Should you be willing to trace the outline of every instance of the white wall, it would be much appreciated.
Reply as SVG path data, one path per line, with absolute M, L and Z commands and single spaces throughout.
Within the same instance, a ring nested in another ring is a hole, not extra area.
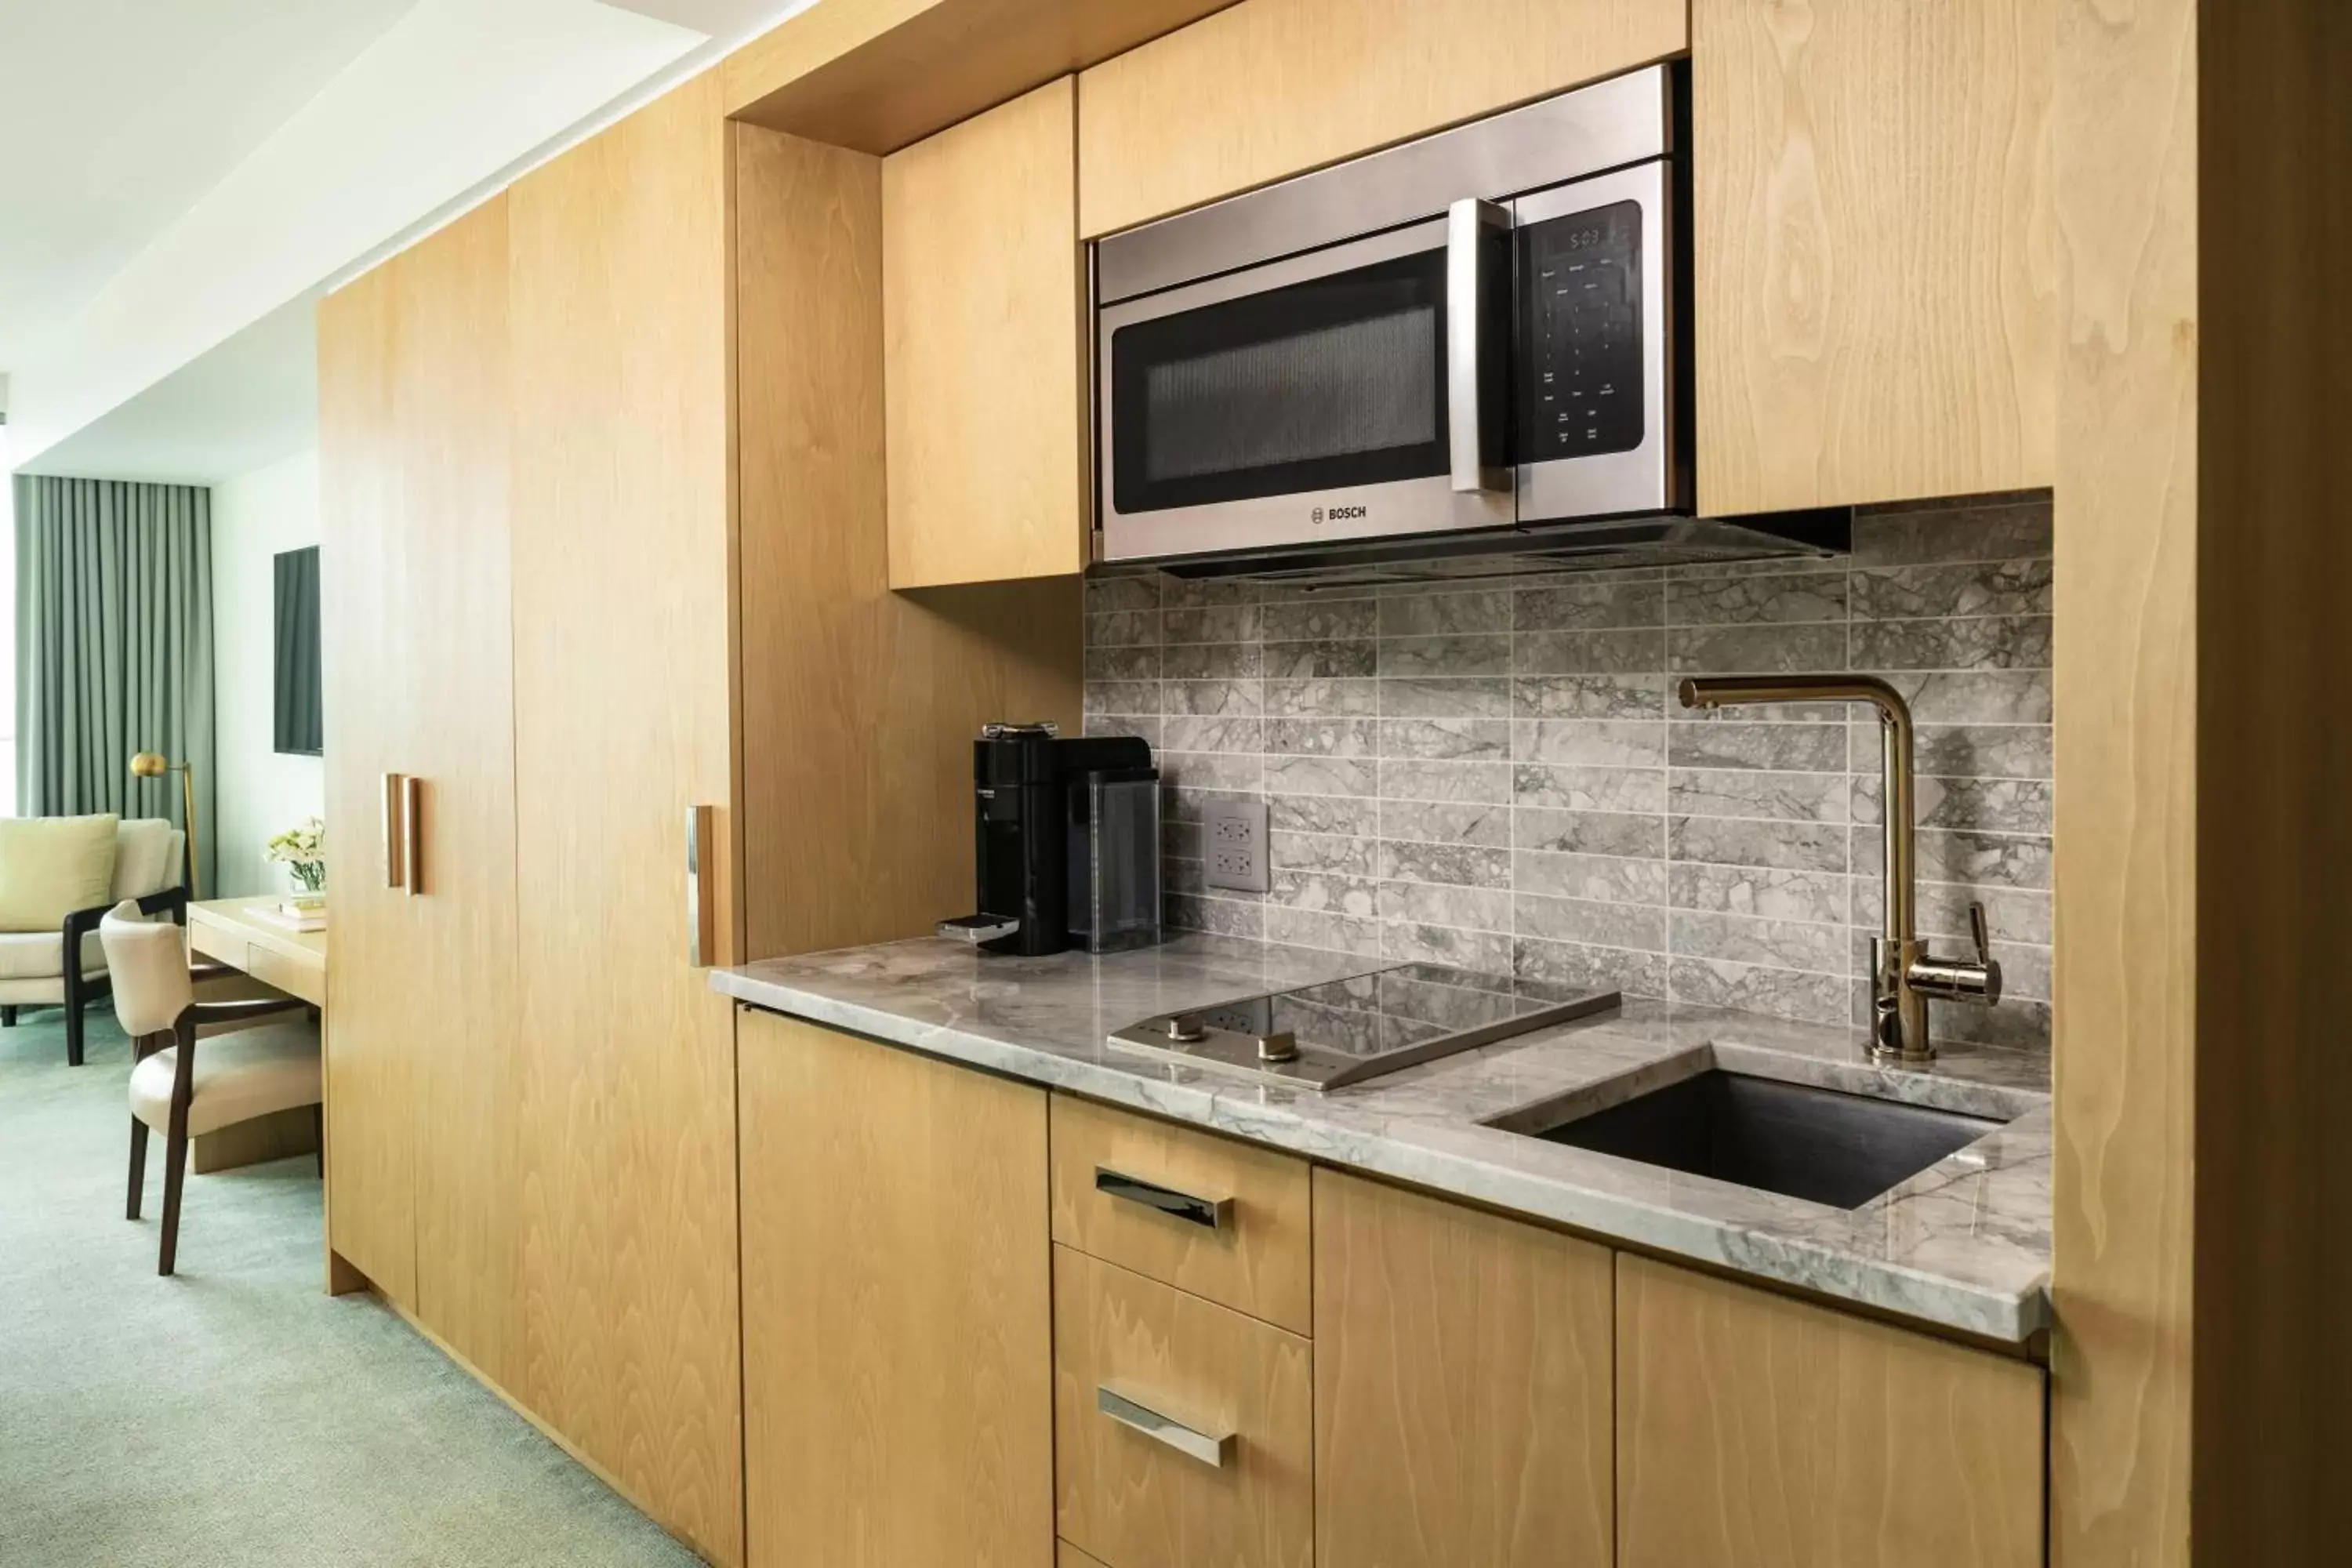
M 281 891 L 289 887 L 284 870 L 263 860 L 262 846 L 275 833 L 324 810 L 323 763 L 320 758 L 276 754 L 273 749 L 274 554 L 318 542 L 318 459 L 313 450 L 213 487 L 212 506 L 217 777 L 214 823 L 204 830 L 217 847 L 218 888 L 205 889 L 212 897 Z

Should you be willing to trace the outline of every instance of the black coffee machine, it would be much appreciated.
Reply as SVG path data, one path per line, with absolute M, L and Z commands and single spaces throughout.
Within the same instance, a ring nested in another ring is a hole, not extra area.
M 939 934 L 974 943 L 988 952 L 1047 955 L 1073 946 L 1101 952 L 1155 942 L 1160 935 L 1160 784 L 1149 744 L 1137 737 L 1061 738 L 1052 723 L 986 725 L 973 747 L 977 913 L 939 923 Z

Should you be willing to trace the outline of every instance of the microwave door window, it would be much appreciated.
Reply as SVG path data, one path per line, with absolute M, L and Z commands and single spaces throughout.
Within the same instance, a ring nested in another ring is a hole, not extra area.
M 1444 251 L 1433 250 L 1139 322 L 1112 335 L 1112 489 L 1118 511 L 1133 513 L 1424 478 L 1448 472 L 1445 436 Z

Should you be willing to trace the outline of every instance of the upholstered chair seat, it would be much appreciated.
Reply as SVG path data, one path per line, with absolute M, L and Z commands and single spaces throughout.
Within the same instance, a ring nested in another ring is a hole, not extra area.
M 320 1102 L 322 1076 L 319 1030 L 306 1023 L 257 1026 L 202 1039 L 195 1055 L 186 1131 L 194 1138 L 255 1118 Z M 168 1131 L 179 1050 L 175 1045 L 146 1057 L 135 1066 L 129 1083 L 131 1113 L 156 1131 Z

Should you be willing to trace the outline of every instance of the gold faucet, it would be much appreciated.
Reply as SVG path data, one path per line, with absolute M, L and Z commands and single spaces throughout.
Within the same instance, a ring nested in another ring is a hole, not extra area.
M 1936 957 L 1917 938 L 1916 923 L 1916 829 L 1914 805 L 1914 725 L 1906 702 L 1890 684 L 1874 677 L 1834 674 L 1798 674 L 1769 677 L 1706 677 L 1682 679 L 1677 695 L 1684 708 L 1818 702 L 1864 702 L 1875 707 L 1881 720 L 1884 818 L 1884 930 L 1873 942 L 1873 1055 L 1881 1059 L 1921 1064 L 1934 1058 L 1927 1004 L 1930 998 L 1991 1005 L 2000 998 L 2001 970 L 1990 955 L 1988 922 L 1981 901 L 1971 901 L 1969 915 L 1976 956 L 1973 962 Z

